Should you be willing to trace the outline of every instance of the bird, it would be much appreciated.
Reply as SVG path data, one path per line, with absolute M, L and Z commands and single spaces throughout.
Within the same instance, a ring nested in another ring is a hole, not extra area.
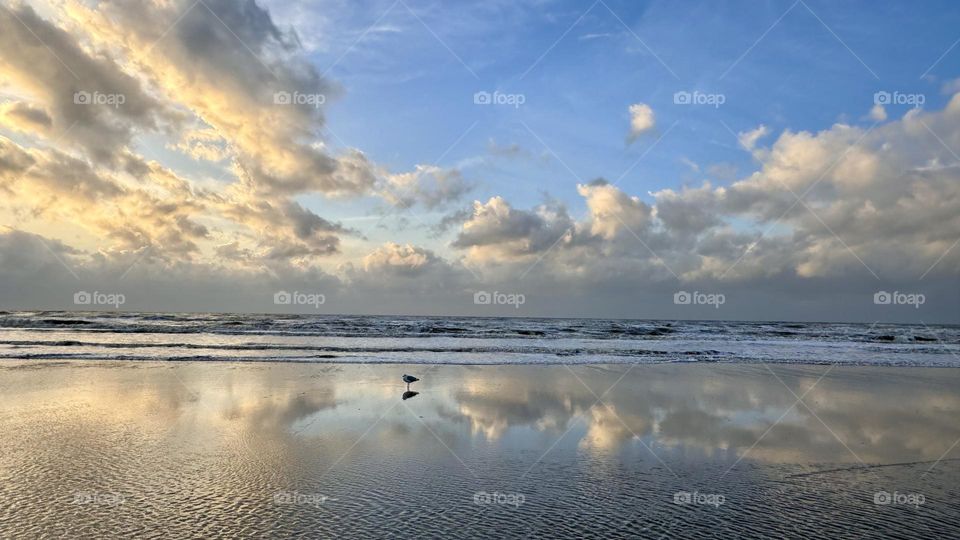
M 409 385 L 414 382 L 419 381 L 419 379 L 413 376 L 405 374 L 403 374 L 402 379 L 407 385 L 408 390 L 409 389 Z

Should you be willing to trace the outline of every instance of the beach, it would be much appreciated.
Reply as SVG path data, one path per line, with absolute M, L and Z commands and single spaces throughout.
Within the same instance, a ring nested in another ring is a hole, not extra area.
M 562 0 L 514 2 L 231 0 L 0 0 L 0 539 L 509 539 L 708 538 L 960 540 L 960 37 L 960 2 L 929 2 Z
M 0 365 L 0 530 L 3 537 L 291 538 L 654 537 L 736 537 L 927 538 L 951 536 L 960 528 L 960 454 L 949 453 L 960 437 L 960 369 L 875 366 L 687 363 L 547 365 L 486 365 L 193 361 L 4 359 Z M 400 376 L 406 372 L 420 378 L 408 392 Z

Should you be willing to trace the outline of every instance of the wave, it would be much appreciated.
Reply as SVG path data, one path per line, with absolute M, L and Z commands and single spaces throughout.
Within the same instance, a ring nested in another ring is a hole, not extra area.
M 0 312 L 0 359 L 116 359 L 278 361 L 347 361 L 421 363 L 523 363 L 718 362 L 954 366 L 960 365 L 954 349 L 960 341 L 960 327 L 954 325 L 856 324 L 694 321 L 655 321 L 576 319 L 293 315 L 181 314 L 91 312 Z
M 276 315 L 115 313 L 111 312 L 0 312 L 0 328 L 34 331 L 69 329 L 91 333 L 100 332 L 156 334 L 275 335 L 307 337 L 467 337 L 481 339 L 564 339 L 647 340 L 658 341 L 678 339 L 714 338 L 732 341 L 752 341 L 759 340 L 882 343 L 932 343 L 948 345 L 960 344 L 960 327 L 953 325 L 916 325 L 833 323 L 792 323 L 696 321 L 652 321 L 577 319 L 437 317 L 338 316 L 330 315 Z

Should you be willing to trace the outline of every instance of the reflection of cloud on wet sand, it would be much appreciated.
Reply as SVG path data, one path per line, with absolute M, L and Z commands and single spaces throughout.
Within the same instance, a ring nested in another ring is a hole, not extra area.
M 336 407 L 337 402 L 332 389 L 316 392 L 302 392 L 296 395 L 282 394 L 254 400 L 234 400 L 223 412 L 225 418 L 240 419 L 250 427 L 255 429 L 278 430 L 286 429 L 298 422 L 309 417 L 322 410 Z
M 222 424 L 238 424 L 257 430 L 287 430 L 295 423 L 325 409 L 335 408 L 338 403 L 333 382 L 311 379 L 310 388 L 304 389 L 302 384 L 290 388 L 285 379 L 287 374 L 277 370 L 261 370 L 249 365 L 239 372 L 225 371 L 220 364 L 211 370 L 196 371 L 189 365 L 119 363 L 52 365 L 43 368 L 44 381 L 31 394 L 31 399 L 70 405 L 65 408 L 89 420 L 93 414 L 101 424 L 119 424 L 146 421 L 210 427 L 218 427 Z M 22 400 L 0 401 L 5 410 L 15 410 L 26 406 Z M 29 372 L 11 374 L 28 382 Z M 111 375 L 106 378 L 103 369 L 110 369 Z
M 418 442 L 439 436 L 452 448 L 469 447 L 478 436 L 494 445 L 511 435 L 533 445 L 548 445 L 563 436 L 560 446 L 575 446 L 587 452 L 609 452 L 631 447 L 643 450 L 636 437 L 659 452 L 687 455 L 741 457 L 768 462 L 857 462 L 850 450 L 869 464 L 938 459 L 960 435 L 955 419 L 960 409 L 960 370 L 925 370 L 886 368 L 836 368 L 813 387 L 825 367 L 777 367 L 773 371 L 797 395 L 802 395 L 812 411 L 799 404 L 774 425 L 797 398 L 762 366 L 636 366 L 606 394 L 623 373 L 624 367 L 584 366 L 572 368 L 583 383 L 563 367 L 491 366 L 475 369 L 440 367 L 432 374 L 418 399 L 397 406 L 355 449 L 393 444 L 417 453 Z M 248 367 L 241 369 L 146 364 L 132 368 L 104 370 L 63 367 L 44 369 L 42 383 L 33 370 L 7 371 L 8 387 L 29 391 L 0 401 L 4 411 L 61 432 L 77 424 L 109 441 L 132 428 L 162 431 L 187 445 L 202 433 L 219 433 L 223 438 L 204 438 L 204 445 L 235 444 L 235 435 L 242 432 L 244 456 L 266 446 L 277 449 L 306 437 L 340 455 L 353 445 L 364 431 L 401 399 L 394 376 L 357 366 L 322 373 L 319 366 Z M 48 403 L 58 403 L 56 422 L 44 415 Z
M 615 407 L 598 404 L 590 410 L 587 432 L 579 443 L 582 448 L 601 450 L 615 450 L 634 437 L 643 437 L 648 434 L 652 425 L 648 416 L 632 414 L 628 411 L 618 411 Z
M 465 384 L 466 390 L 455 393 L 460 419 L 470 424 L 471 432 L 495 441 L 515 426 L 562 433 L 578 418 L 586 425 L 577 444 L 588 450 L 617 450 L 637 436 L 674 449 L 696 449 L 706 455 L 731 451 L 740 457 L 752 446 L 748 458 L 771 462 L 857 462 L 857 457 L 871 463 L 937 459 L 960 434 L 954 419 L 960 410 L 960 396 L 949 390 L 949 381 L 956 383 L 957 373 L 928 371 L 899 379 L 893 369 L 836 370 L 817 383 L 825 368 L 789 367 L 775 370 L 783 385 L 763 367 L 716 366 L 705 369 L 687 366 L 645 366 L 630 373 L 595 405 L 596 397 L 617 380 L 621 369 L 584 368 L 576 370 L 584 385 L 564 370 L 504 368 L 493 393 L 491 386 Z M 809 409 L 800 403 L 774 424 L 806 390 L 811 390 L 804 399 Z M 488 381 L 497 373 L 483 372 Z
M 458 413 L 452 417 L 468 421 L 473 434 L 483 434 L 487 439 L 498 440 L 510 426 L 530 425 L 544 431 L 553 431 L 564 428 L 575 410 L 575 406 L 570 402 L 559 399 L 557 393 L 543 392 L 528 388 L 523 393 L 517 394 L 508 392 L 491 394 L 464 391 L 456 394 L 455 398 L 459 406 Z M 512 390 L 519 390 L 513 386 Z

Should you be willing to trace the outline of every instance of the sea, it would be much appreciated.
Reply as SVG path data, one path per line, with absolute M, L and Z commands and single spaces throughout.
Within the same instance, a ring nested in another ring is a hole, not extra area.
M 0 313 L 0 359 L 199 361 L 437 364 L 549 364 L 692 363 L 831 364 L 945 367 L 960 367 L 960 325 L 925 324 L 650 320 L 317 315 L 25 311 Z

